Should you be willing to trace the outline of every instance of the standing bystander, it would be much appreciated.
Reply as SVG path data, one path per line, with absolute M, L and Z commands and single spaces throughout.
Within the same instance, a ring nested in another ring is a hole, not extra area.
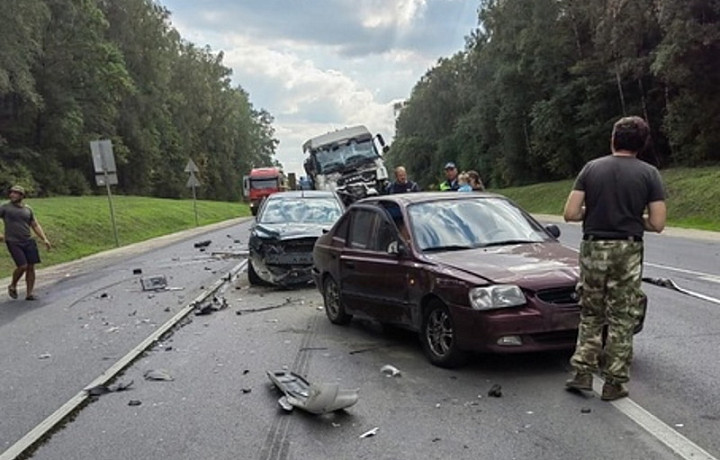
M 471 170 L 466 172 L 469 178 L 469 184 L 473 191 L 484 191 L 485 189 L 484 185 L 480 177 L 478 171 Z
M 0 205 L 0 218 L 4 223 L 4 235 L 0 235 L 0 241 L 4 240 L 11 256 L 16 264 L 16 268 L 13 272 L 10 285 L 8 287 L 8 295 L 13 299 L 17 298 L 17 285 L 20 279 L 25 275 L 26 287 L 26 300 L 37 300 L 33 292 L 35 281 L 35 264 L 40 263 L 39 251 L 36 242 L 31 236 L 31 228 L 38 237 L 42 239 L 47 249 L 51 250 L 51 244 L 40 225 L 35 218 L 32 209 L 23 203 L 25 196 L 25 189 L 18 185 L 11 187 L 9 195 L 10 201 Z
M 580 247 L 580 282 L 578 286 L 581 308 L 581 317 L 576 348 L 570 362 L 574 372 L 574 377 L 566 382 L 566 388 L 574 390 L 592 391 L 592 374 L 599 370 L 604 380 L 601 399 L 609 401 L 627 396 L 629 392 L 625 384 L 629 381 L 634 329 L 643 313 L 640 305 L 644 231 L 660 232 L 664 229 L 666 217 L 665 195 L 661 178 L 656 168 L 636 158 L 646 148 L 650 140 L 648 125 L 641 117 L 624 117 L 615 123 L 611 138 L 611 154 L 588 162 L 580 172 L 565 205 L 564 214 L 565 221 L 583 221 L 583 240 Z M 603 345 L 602 332 L 607 325 L 607 341 Z
M 397 166 L 394 171 L 396 180 L 387 186 L 387 194 L 392 194 L 413 192 L 417 192 L 421 191 L 421 190 L 417 183 L 407 179 L 407 172 L 403 166 Z

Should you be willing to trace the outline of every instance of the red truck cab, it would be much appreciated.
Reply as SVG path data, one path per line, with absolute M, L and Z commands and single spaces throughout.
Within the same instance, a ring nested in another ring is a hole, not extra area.
M 287 190 L 287 180 L 281 168 L 277 167 L 264 167 L 262 168 L 253 168 L 248 176 L 244 176 L 243 181 L 243 187 L 244 195 L 249 201 L 252 215 L 256 215 L 262 201 L 268 196 L 277 192 Z

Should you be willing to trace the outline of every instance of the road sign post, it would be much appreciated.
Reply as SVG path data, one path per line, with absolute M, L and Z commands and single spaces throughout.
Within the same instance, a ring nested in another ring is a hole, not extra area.
M 99 187 L 105 185 L 108 198 L 112 225 L 116 247 L 120 247 L 113 205 L 110 185 L 115 185 L 118 183 L 117 172 L 115 164 L 111 140 L 99 140 L 97 141 L 91 141 L 90 144 L 94 168 L 96 175 L 96 183 Z
M 192 189 L 194 214 L 195 218 L 196 226 L 199 226 L 199 223 L 197 210 L 196 187 L 200 186 L 200 182 L 195 175 L 199 170 L 195 163 L 194 163 L 192 159 L 189 159 L 188 163 L 183 171 L 189 173 L 189 177 L 186 186 Z

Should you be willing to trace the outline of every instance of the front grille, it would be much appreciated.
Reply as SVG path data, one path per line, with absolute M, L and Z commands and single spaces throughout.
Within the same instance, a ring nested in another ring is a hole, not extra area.
M 305 252 L 312 253 L 316 239 L 316 238 L 309 239 L 305 238 L 306 239 L 292 240 L 281 243 L 285 253 L 292 253 Z
M 579 301 L 579 296 L 574 286 L 568 286 L 568 287 L 548 289 L 539 291 L 536 294 L 537 298 L 546 303 L 561 305 L 577 305 Z

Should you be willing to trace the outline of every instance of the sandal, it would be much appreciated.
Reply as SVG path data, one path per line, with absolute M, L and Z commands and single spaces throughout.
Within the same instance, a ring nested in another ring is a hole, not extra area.
M 38 297 L 32 294 L 31 294 L 27 296 L 26 296 L 25 300 L 30 301 L 38 300 Z
M 8 286 L 8 295 L 13 299 L 17 299 L 18 296 L 16 288 L 12 286 Z

